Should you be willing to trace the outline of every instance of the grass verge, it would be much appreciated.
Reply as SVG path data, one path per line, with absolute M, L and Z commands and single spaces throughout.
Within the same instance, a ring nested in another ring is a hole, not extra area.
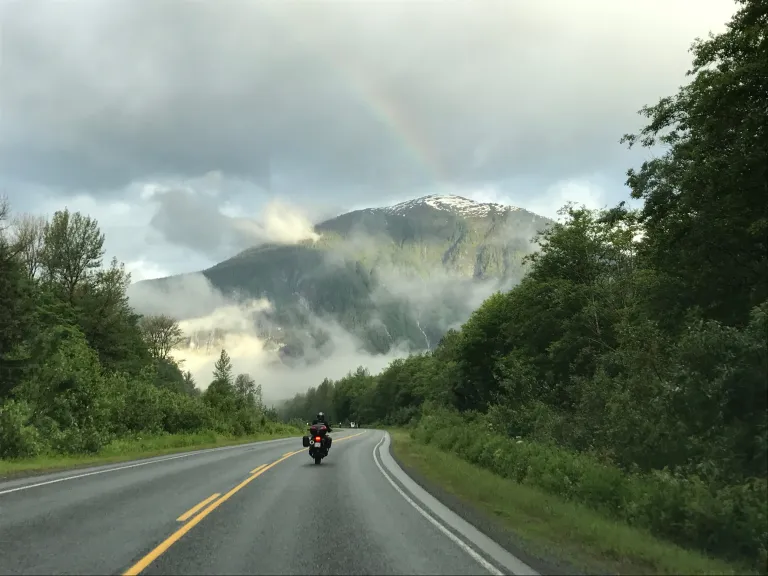
M 203 432 L 188 434 L 170 434 L 154 436 L 137 436 L 115 440 L 106 446 L 98 454 L 84 455 L 42 455 L 34 458 L 13 460 L 0 460 L 0 478 L 11 478 L 119 462 L 196 450 L 242 444 L 259 441 L 292 437 L 302 435 L 300 430 L 285 426 L 275 426 L 273 429 L 252 435 L 235 437 L 213 432 Z
M 432 446 L 425 445 L 413 440 L 406 431 L 390 430 L 394 455 L 406 466 L 413 469 L 425 479 L 489 517 L 499 529 L 511 533 L 513 541 L 520 542 L 525 551 L 538 558 L 550 559 L 588 573 L 633 574 L 741 574 L 754 573 L 745 569 L 660 540 L 646 532 L 606 518 L 583 506 L 562 500 L 558 497 L 501 477 Z

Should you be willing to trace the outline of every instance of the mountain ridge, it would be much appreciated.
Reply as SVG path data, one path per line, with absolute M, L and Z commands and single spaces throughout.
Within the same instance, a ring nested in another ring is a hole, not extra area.
M 337 215 L 313 226 L 319 237 L 290 245 L 272 243 L 251 247 L 196 274 L 204 277 L 216 291 L 237 302 L 260 297 L 272 303 L 271 309 L 261 311 L 253 321 L 260 339 L 279 333 L 281 341 L 275 343 L 283 358 L 302 358 L 308 362 L 318 354 L 328 354 L 327 344 L 333 340 L 324 325 L 334 323 L 356 337 L 368 353 L 384 353 L 400 345 L 414 351 L 433 347 L 450 327 L 458 326 L 481 301 L 495 290 L 511 288 L 523 275 L 523 258 L 532 251 L 531 241 L 537 232 L 552 221 L 516 206 L 478 202 L 455 195 L 429 195 L 388 206 L 361 209 Z M 176 299 L 170 291 L 171 284 L 186 282 L 195 273 L 139 282 L 131 286 L 139 313 L 156 313 L 141 304 L 140 292 L 149 289 L 166 293 L 170 305 Z M 199 308 L 199 317 L 212 312 L 211 306 Z M 195 311 L 173 314 L 183 320 Z

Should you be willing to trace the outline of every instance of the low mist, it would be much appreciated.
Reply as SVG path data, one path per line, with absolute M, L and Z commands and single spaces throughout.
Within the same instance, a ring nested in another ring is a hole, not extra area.
M 181 363 L 182 369 L 191 371 L 198 387 L 204 390 L 210 383 L 215 362 L 219 357 L 221 349 L 226 349 L 231 358 L 235 373 L 248 373 L 262 386 L 265 402 L 272 403 L 285 399 L 319 384 L 325 378 L 338 379 L 361 364 L 373 372 L 381 371 L 394 359 L 409 354 L 405 347 L 395 347 L 386 355 L 376 355 L 366 352 L 361 341 L 331 319 L 311 316 L 310 323 L 328 333 L 333 353 L 327 358 L 314 358 L 311 364 L 301 359 L 289 366 L 283 363 L 278 350 L 280 327 L 272 326 L 266 313 L 272 311 L 272 304 L 267 300 L 223 295 L 202 273 L 198 273 L 164 279 L 153 283 L 140 282 L 129 287 L 130 302 L 138 312 L 148 314 L 168 314 L 180 320 L 180 327 L 190 339 L 189 345 L 173 351 L 173 357 Z M 205 314 L 195 315 L 199 310 L 206 310 Z
M 233 228 L 244 236 L 243 240 L 252 244 L 257 243 L 272 242 L 282 244 L 293 244 L 306 240 L 317 241 L 321 236 L 314 231 L 314 225 L 308 217 L 296 207 L 279 200 L 272 200 L 264 207 L 260 219 L 238 218 L 231 218 Z
M 524 269 L 511 268 L 503 278 L 483 278 L 484 271 L 472 271 L 472 259 L 462 259 L 460 272 L 443 261 L 445 246 L 439 239 L 411 246 L 394 244 L 386 223 L 366 229 L 356 224 L 322 246 L 320 260 L 286 260 L 284 274 L 259 284 L 269 297 L 254 298 L 252 294 L 222 292 L 201 272 L 133 284 L 128 290 L 132 305 L 142 314 L 167 314 L 177 319 L 189 341 L 172 354 L 192 374 L 198 387 L 205 390 L 211 381 L 214 364 L 224 348 L 230 355 L 235 373 L 248 373 L 261 385 L 266 402 L 278 402 L 321 383 L 324 378 L 338 379 L 361 365 L 376 374 L 394 360 L 420 349 L 434 349 L 447 330 L 459 328 L 491 294 L 512 289 L 520 280 Z M 269 238 L 272 243 L 289 244 L 321 238 L 307 218 L 277 200 L 267 205 L 258 220 L 231 218 L 229 222 L 254 241 Z M 532 240 L 541 221 L 533 214 L 529 219 L 494 226 L 485 244 L 497 250 L 502 246 L 519 254 L 537 249 Z M 216 272 L 230 285 L 248 284 L 249 274 L 265 274 L 258 263 L 252 271 L 245 259 L 238 272 Z M 382 355 L 373 351 L 389 349 Z

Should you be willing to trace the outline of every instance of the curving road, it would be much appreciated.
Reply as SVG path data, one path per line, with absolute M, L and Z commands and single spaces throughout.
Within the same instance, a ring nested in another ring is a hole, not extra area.
M 0 483 L 0 574 L 537 574 L 435 500 L 411 480 L 389 456 L 389 435 L 378 430 L 336 432 L 330 455 L 316 467 L 297 438 L 209 450 Z

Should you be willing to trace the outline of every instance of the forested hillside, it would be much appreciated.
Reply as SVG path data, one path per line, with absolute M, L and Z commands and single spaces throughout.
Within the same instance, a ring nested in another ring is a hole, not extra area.
M 328 318 L 360 341 L 369 354 L 382 354 L 402 345 L 414 351 L 431 349 L 449 328 L 465 321 L 474 306 L 500 286 L 511 286 L 523 276 L 523 259 L 531 250 L 531 238 L 551 222 L 547 219 L 515 207 L 476 202 L 455 196 L 430 196 L 387 207 L 352 211 L 315 225 L 318 238 L 293 245 L 270 244 L 253 247 L 202 272 L 214 288 L 233 299 L 266 298 L 275 306 L 272 312 L 262 314 L 258 335 L 278 347 L 283 358 L 299 358 L 308 362 L 328 355 L 328 334 L 313 326 L 312 318 Z M 179 277 L 143 281 L 131 287 L 131 297 L 141 312 L 155 312 L 143 307 L 142 291 L 165 294 L 168 301 L 174 300 L 173 286 L 184 280 Z M 472 293 L 482 294 L 476 301 L 468 296 Z M 194 312 L 202 316 L 209 311 L 199 310 Z
M 201 395 L 192 379 L 170 356 L 170 350 L 184 338 L 175 320 L 164 315 L 140 317 L 129 306 L 126 291 L 130 277 L 116 260 L 104 267 L 104 236 L 93 218 L 64 210 L 55 213 L 50 221 L 26 216 L 12 217 L 6 202 L 0 206 L 0 419 L 0 458 L 29 457 L 47 453 L 64 454 L 96 453 L 110 442 L 142 435 L 175 434 L 211 431 L 229 435 L 242 435 L 284 427 L 276 423 L 276 413 L 263 407 L 260 388 L 248 374 L 236 375 L 224 350 L 206 392 Z
M 649 123 L 639 134 L 624 136 L 626 144 L 664 147 L 664 152 L 627 173 L 632 198 L 645 200 L 642 210 L 632 211 L 621 205 L 601 212 L 566 206 L 567 220 L 542 233 L 525 279 L 512 290 L 491 296 L 459 330 L 448 332 L 435 350 L 396 361 L 376 376 L 361 368 L 338 381 L 327 381 L 286 403 L 283 416 L 305 418 L 322 408 L 335 420 L 410 426 L 415 439 L 446 449 L 499 474 L 588 505 L 608 515 L 678 543 L 767 571 L 768 509 L 768 109 L 768 3 L 744 0 L 725 33 L 694 43 L 692 79 L 678 93 L 642 110 Z

